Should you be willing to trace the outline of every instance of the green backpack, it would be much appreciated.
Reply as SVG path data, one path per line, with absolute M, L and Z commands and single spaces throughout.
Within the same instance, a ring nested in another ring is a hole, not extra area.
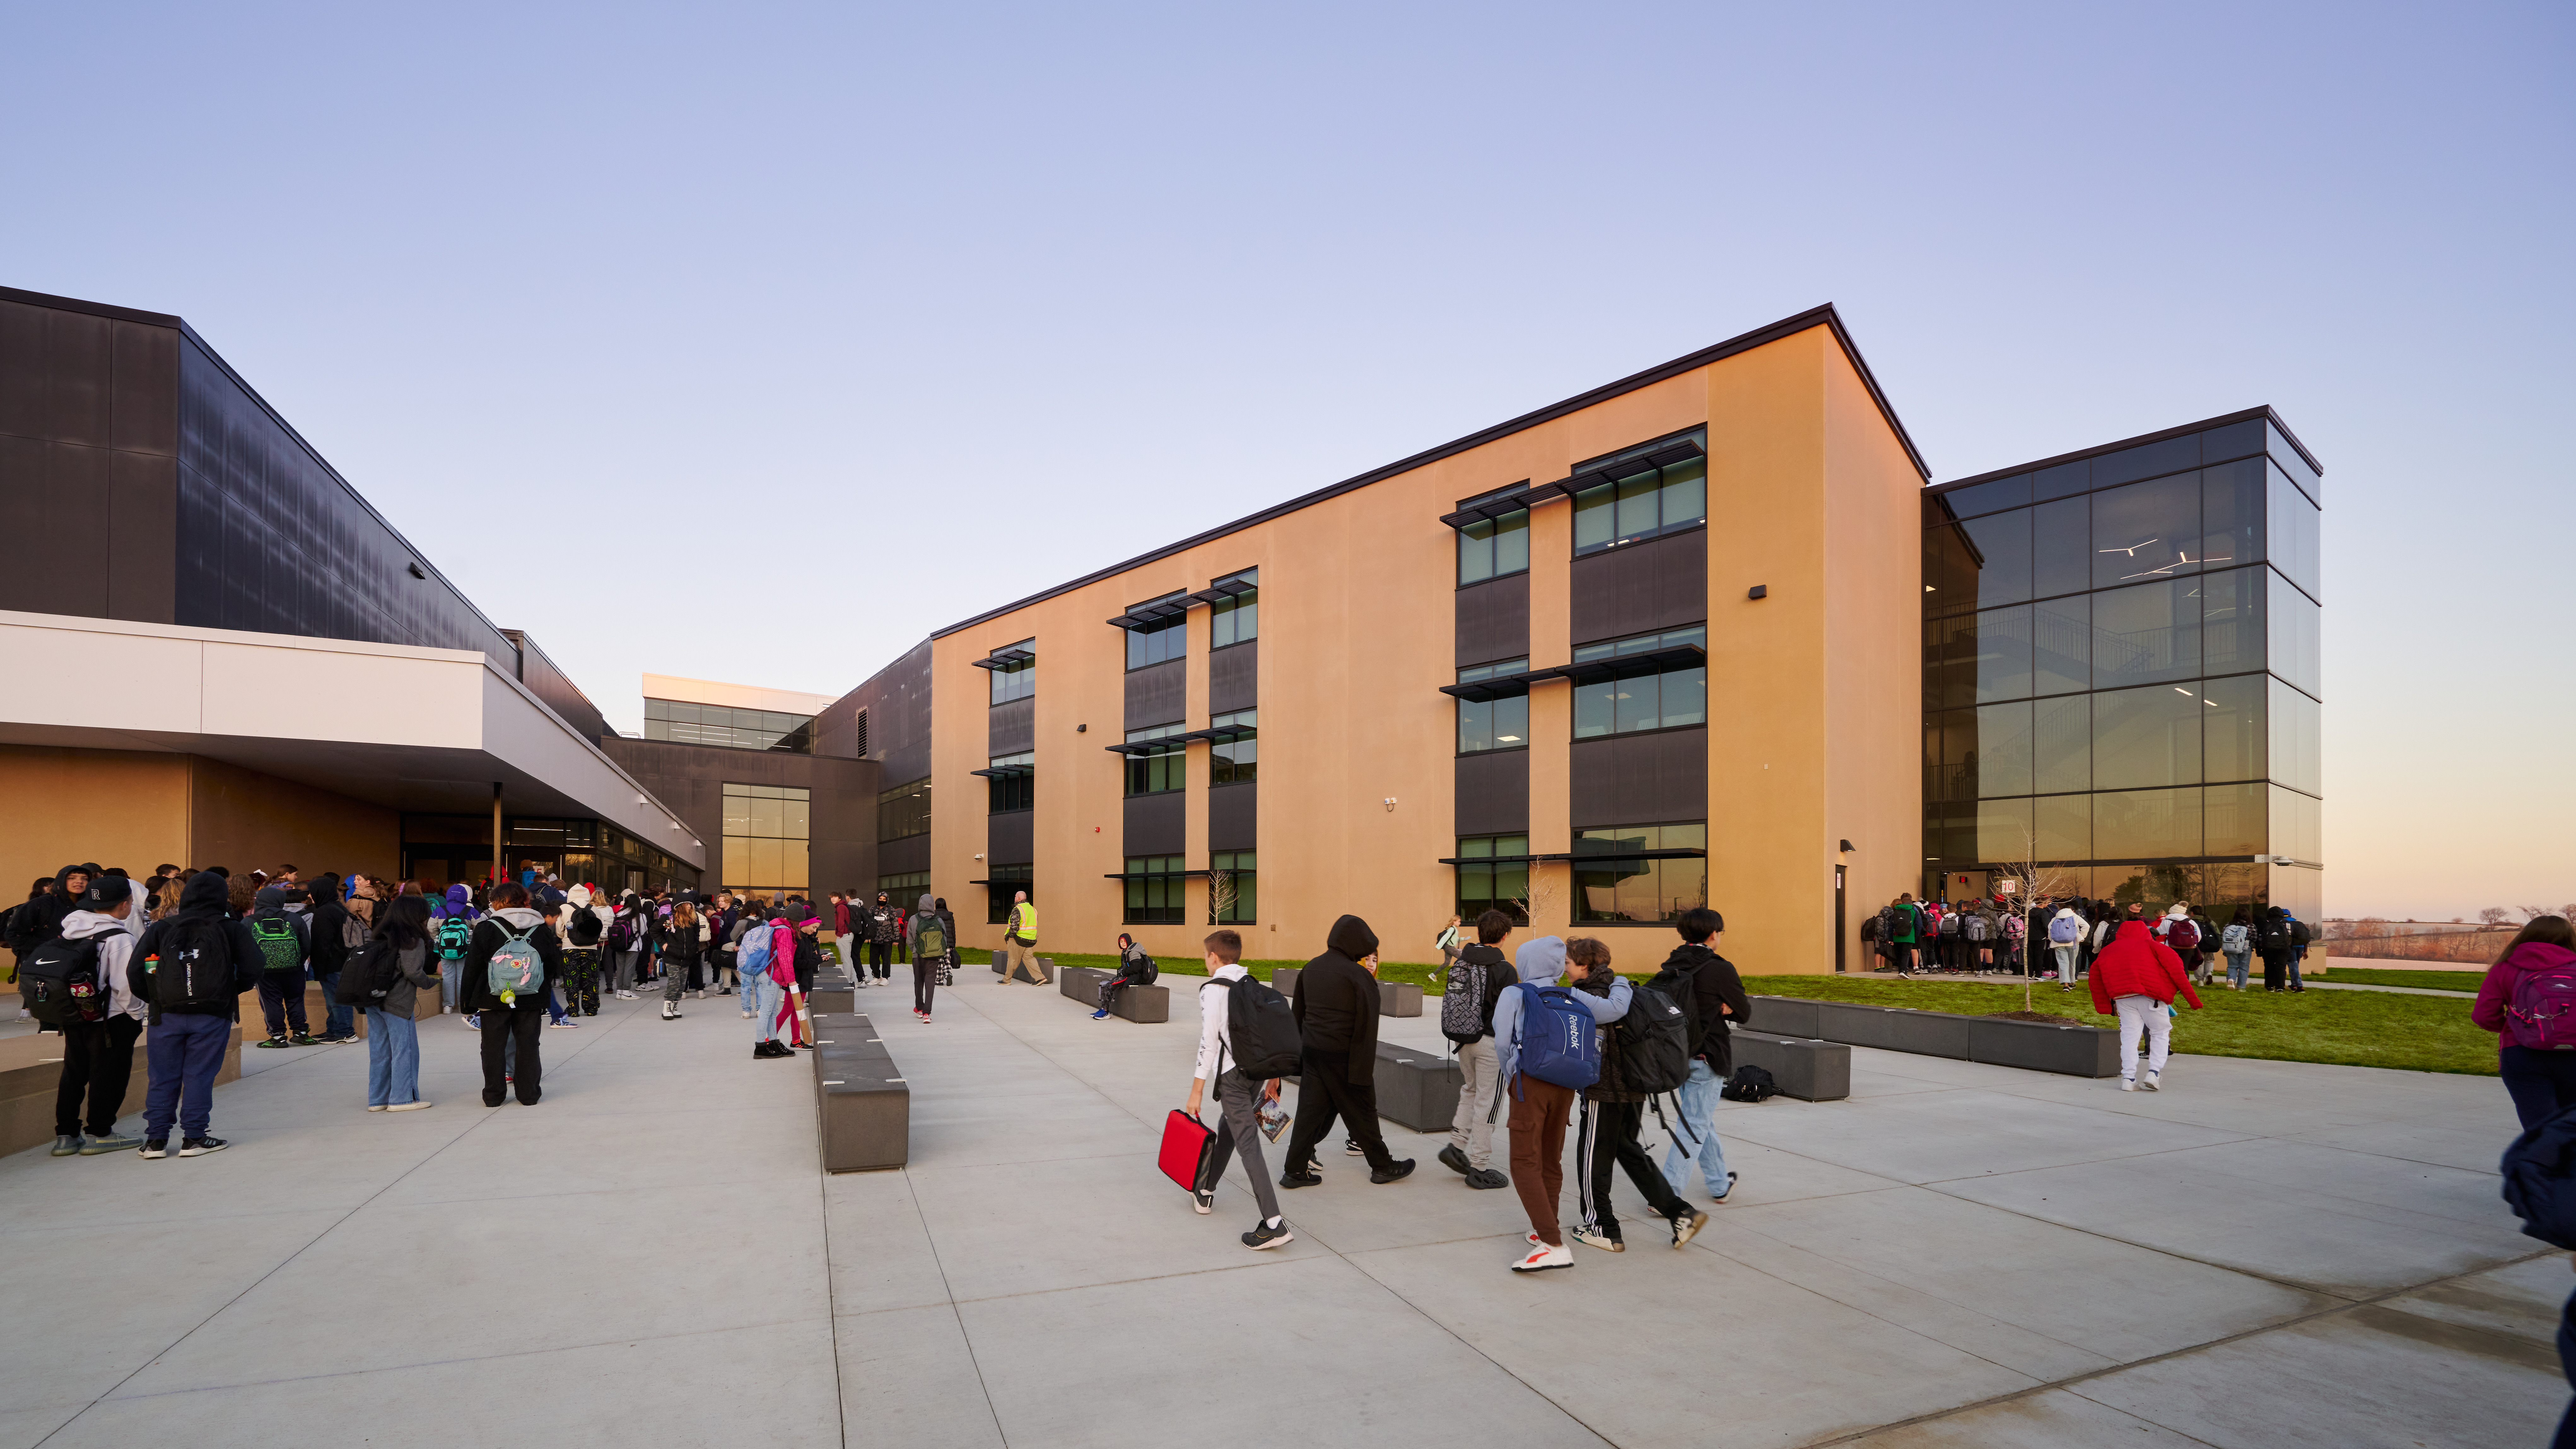
M 264 970 L 273 971 L 298 971 L 304 966 L 305 952 L 302 941 L 287 918 L 283 916 L 254 916 L 246 923 L 261 952 Z
M 438 959 L 448 962 L 461 961 L 470 951 L 473 924 L 461 917 L 449 916 L 438 922 L 435 929 L 434 942 Z
M 934 915 L 929 922 L 922 927 L 919 933 L 919 955 L 928 958 L 944 957 L 949 949 L 943 923 Z

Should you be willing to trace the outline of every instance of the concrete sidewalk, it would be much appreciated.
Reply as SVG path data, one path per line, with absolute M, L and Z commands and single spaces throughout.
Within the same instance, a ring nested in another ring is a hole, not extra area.
M 23 1250 L 2 1264 L 0 1445 L 420 1445 L 515 1441 L 665 1445 L 1693 1445 L 2507 1445 L 2543 1443 L 2567 1395 L 2550 1343 L 2569 1270 L 2515 1230 L 2492 1173 L 2513 1117 L 2495 1080 L 2186 1056 L 2160 1095 L 1967 1063 L 1856 1050 L 1851 1101 L 1725 1106 L 1719 1128 L 1742 1184 L 1694 1246 L 1674 1254 L 1641 1225 L 1625 1255 L 1578 1248 L 1573 1272 L 1510 1275 L 1523 1220 L 1512 1192 L 1473 1192 L 1431 1158 L 1442 1139 L 1390 1131 L 1415 1178 L 1375 1188 L 1356 1159 L 1327 1155 L 1323 1186 L 1282 1195 L 1297 1241 L 1266 1254 L 1240 1247 L 1254 1210 L 1238 1173 L 1204 1220 L 1152 1166 L 1162 1119 L 1186 1091 L 1194 1029 L 1183 976 L 1170 1025 L 1095 1022 L 1059 993 L 963 972 L 928 1028 L 911 1021 L 907 986 L 860 991 L 913 1088 L 912 1164 L 903 1172 L 824 1177 L 816 1169 L 808 1067 L 750 1060 L 748 1023 L 718 999 L 662 1024 L 652 1001 L 613 1003 L 579 1032 L 546 1032 L 547 1100 L 488 1112 L 475 1101 L 471 1035 L 445 1019 L 423 1025 L 427 1113 L 363 1113 L 363 1047 L 301 1050 L 218 1092 L 214 1130 L 237 1145 L 213 1158 L 0 1160 L 0 1211 L 96 1238 L 94 1251 Z M 1403 1042 L 1437 1043 L 1431 1016 L 1385 1024 Z

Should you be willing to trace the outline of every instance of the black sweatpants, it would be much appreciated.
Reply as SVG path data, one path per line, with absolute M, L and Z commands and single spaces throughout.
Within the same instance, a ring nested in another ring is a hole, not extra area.
M 482 1061 L 484 1074 L 483 1099 L 486 1106 L 500 1106 L 513 1083 L 521 1105 L 536 1105 L 541 1094 L 540 1034 L 549 1013 L 544 995 L 504 1009 L 495 1004 L 480 1012 Z M 504 1053 L 515 1056 L 515 1061 L 507 1060 Z
M 917 960 L 912 963 L 915 993 L 915 1010 L 924 1015 L 930 1014 L 942 964 L 936 960 Z
M 1577 1149 L 1577 1183 L 1583 1222 L 1614 1240 L 1622 1237 L 1612 1202 L 1612 1170 L 1614 1162 L 1623 1169 L 1657 1216 L 1669 1219 L 1690 1211 L 1639 1141 L 1645 1104 L 1640 1102 L 1586 1101 L 1580 1104 Z
M 882 981 L 890 977 L 890 965 L 893 947 L 891 942 L 871 941 L 868 947 L 868 968 L 876 979 Z
M 1382 1137 L 1372 1083 L 1359 1083 L 1349 1080 L 1350 1060 L 1347 1054 L 1309 1051 L 1302 1059 L 1296 1112 L 1284 1171 L 1292 1175 L 1313 1165 L 1315 1146 L 1323 1139 L 1338 1116 L 1348 1136 L 1360 1146 L 1372 1170 L 1388 1170 L 1395 1163 Z
M 130 1082 L 135 1044 L 142 1033 L 142 1022 L 122 1012 L 97 1022 L 70 1024 L 63 1029 L 64 1051 L 58 1083 L 55 1135 L 70 1136 L 81 1134 L 85 1121 L 89 1136 L 111 1136 Z
M 1112 1011 L 1119 991 L 1126 986 L 1143 983 L 1143 974 L 1140 969 L 1131 976 L 1129 968 L 1121 967 L 1117 973 L 1100 984 L 1097 1006 L 1102 1011 Z

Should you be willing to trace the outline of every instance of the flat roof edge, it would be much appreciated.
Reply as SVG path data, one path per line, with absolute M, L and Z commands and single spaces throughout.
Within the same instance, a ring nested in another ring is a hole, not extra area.
M 1923 492 L 1937 495 L 1997 479 L 2161 441 L 2235 423 L 2260 419 L 2271 422 L 2321 479 L 2326 471 L 2280 415 L 2267 404 L 2112 442 L 2100 444 L 1928 486 Z
M 0 299 L 24 304 L 77 312 L 110 319 L 171 328 L 184 328 L 186 324 L 181 317 L 68 297 L 0 286 Z
M 939 639 L 1238 532 L 1458 454 L 1720 360 L 1819 326 L 1828 327 L 1920 475 L 1929 480 L 1929 469 L 1830 302 L 1527 413 L 1155 549 L 933 631 L 931 639 Z

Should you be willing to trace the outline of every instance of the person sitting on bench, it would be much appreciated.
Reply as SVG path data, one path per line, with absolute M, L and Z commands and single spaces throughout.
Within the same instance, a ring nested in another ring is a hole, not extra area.
M 1153 958 L 1134 942 L 1130 935 L 1122 932 L 1118 938 L 1120 964 L 1116 973 L 1100 984 L 1098 1009 L 1091 1015 L 1094 1020 L 1105 1019 L 1112 1014 L 1117 994 L 1126 985 L 1154 985 L 1159 970 Z

